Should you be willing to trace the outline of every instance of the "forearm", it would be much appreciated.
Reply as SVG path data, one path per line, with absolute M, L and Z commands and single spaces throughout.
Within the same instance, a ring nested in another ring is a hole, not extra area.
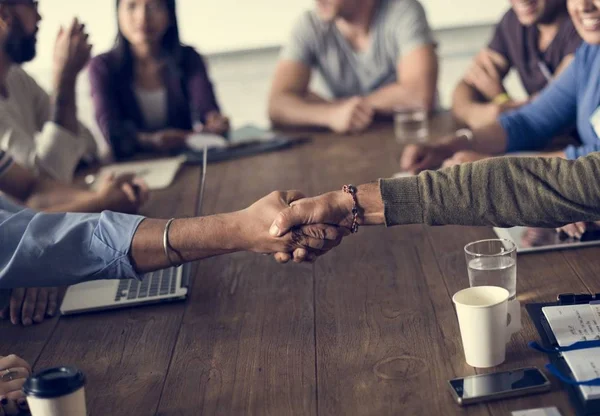
M 68 77 L 64 76 L 57 79 L 55 83 L 55 90 L 52 99 L 52 110 L 51 121 L 64 128 L 76 136 L 78 135 L 79 131 L 77 116 L 76 99 L 76 77 Z
M 384 203 L 386 224 L 391 225 L 414 223 L 425 223 L 433 225 L 457 224 L 462 225 L 512 226 L 521 225 L 544 227 L 554 227 L 579 221 L 594 221 L 600 219 L 600 185 L 596 179 L 600 173 L 600 155 L 594 154 L 574 161 L 557 158 L 495 158 L 471 164 L 462 165 L 439 171 L 426 171 L 415 177 L 381 180 L 380 185 L 382 199 Z
M 249 248 L 243 238 L 242 225 L 239 219 L 239 213 L 230 213 L 194 218 L 174 220 L 169 229 L 169 244 L 174 249 L 169 251 L 172 261 L 182 263 L 243 250 Z M 133 239 L 131 253 L 131 259 L 137 271 L 144 272 L 167 267 L 171 265 L 164 252 L 163 236 L 167 220 L 146 219 L 140 225 Z
M 452 112 L 459 122 L 463 122 L 469 126 L 472 126 L 480 121 L 481 111 L 485 104 L 481 96 L 475 89 L 468 85 L 463 81 L 461 81 L 456 88 L 453 94 L 452 101 Z
M 375 91 L 366 97 L 367 101 L 376 112 L 384 114 L 392 114 L 396 108 L 401 107 L 412 106 L 416 103 L 421 103 L 424 108 L 428 111 L 433 111 L 435 104 L 435 86 L 427 86 L 411 87 L 406 85 L 395 83 L 381 88 Z
M 269 105 L 269 115 L 272 122 L 276 125 L 311 126 L 329 127 L 330 123 L 332 104 L 323 100 L 316 100 L 312 93 L 308 93 L 306 97 L 291 93 L 279 93 L 271 97 Z
M 31 208 L 48 212 L 99 212 L 104 208 L 96 193 L 84 189 L 80 189 L 51 180 L 44 178 L 39 178 L 31 190 L 28 197 L 24 201 L 27 206 Z

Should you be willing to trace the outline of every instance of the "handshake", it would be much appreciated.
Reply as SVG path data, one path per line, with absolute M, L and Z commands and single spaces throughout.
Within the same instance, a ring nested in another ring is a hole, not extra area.
M 238 241 L 237 249 L 265 254 L 272 254 L 279 263 L 295 262 L 313 262 L 319 257 L 340 244 L 342 239 L 350 234 L 354 220 L 354 198 L 350 193 L 339 191 L 330 192 L 316 197 L 308 198 L 298 191 L 276 192 L 271 193 L 246 209 L 232 214 L 239 236 L 227 236 Z M 377 184 L 362 185 L 357 194 L 358 203 L 357 220 L 359 225 L 379 224 L 383 222 L 383 208 Z

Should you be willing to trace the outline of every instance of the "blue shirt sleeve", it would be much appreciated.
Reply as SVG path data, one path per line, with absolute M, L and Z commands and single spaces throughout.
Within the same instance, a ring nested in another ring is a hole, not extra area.
M 0 265 L 0 289 L 23 287 L 47 287 L 69 285 L 96 279 L 109 279 L 142 278 L 134 269 L 129 257 L 133 237 L 143 217 L 106 211 L 100 214 L 48 213 L 38 213 L 29 209 L 13 210 L 4 210 L 7 204 L 0 198 Z
M 506 152 L 513 152 L 531 150 L 541 150 L 548 144 L 553 137 L 563 132 L 570 126 L 574 126 L 576 122 L 577 110 L 577 56 L 564 72 L 544 89 L 537 98 L 530 103 L 516 110 L 502 114 L 499 118 L 500 123 L 508 136 Z

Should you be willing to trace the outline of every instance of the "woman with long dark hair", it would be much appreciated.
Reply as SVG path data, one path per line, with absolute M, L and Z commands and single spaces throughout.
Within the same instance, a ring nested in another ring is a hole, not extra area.
M 90 77 L 97 121 L 117 160 L 125 159 L 141 151 L 152 151 L 167 152 L 184 146 L 185 140 L 190 133 L 200 131 L 223 134 L 229 129 L 229 120 L 221 115 L 211 82 L 202 58 L 193 48 L 180 43 L 175 0 L 117 0 L 118 35 L 115 45 L 110 51 L 94 58 L 90 64 Z

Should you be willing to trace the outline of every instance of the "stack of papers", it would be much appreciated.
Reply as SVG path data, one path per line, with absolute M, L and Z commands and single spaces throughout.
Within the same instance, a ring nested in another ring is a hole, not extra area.
M 600 305 L 581 304 L 575 305 L 544 307 L 542 310 L 560 347 L 566 347 L 580 341 L 600 340 Z M 562 354 L 577 381 L 586 381 L 600 377 L 600 348 L 587 349 L 564 352 Z M 586 400 L 600 398 L 600 386 L 579 386 L 581 392 Z

